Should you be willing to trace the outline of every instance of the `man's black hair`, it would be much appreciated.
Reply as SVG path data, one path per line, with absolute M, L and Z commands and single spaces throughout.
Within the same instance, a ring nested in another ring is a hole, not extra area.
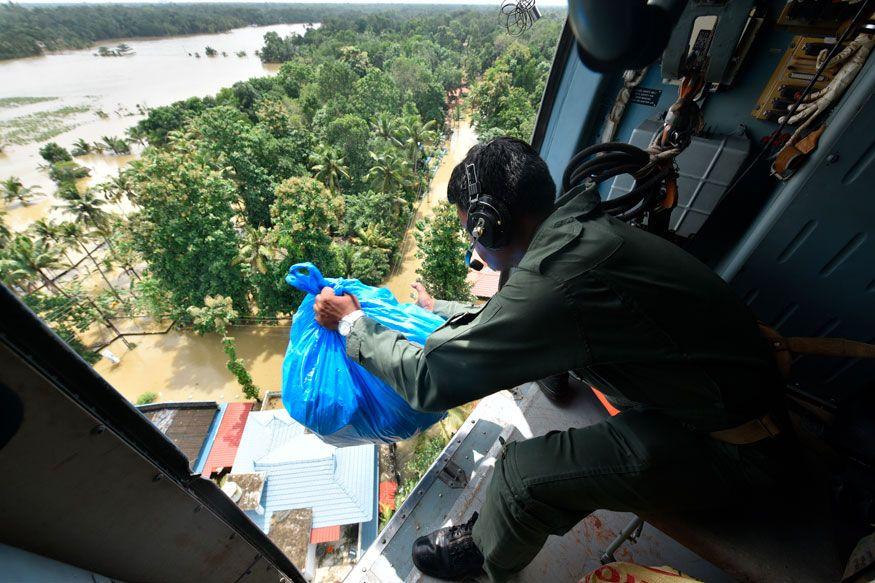
M 463 161 L 456 166 L 452 172 L 446 193 L 450 202 L 466 212 L 469 205 L 465 169 L 468 164 L 475 164 L 481 194 L 492 196 L 502 201 L 513 216 L 544 216 L 549 213 L 554 203 L 556 187 L 545 162 L 531 146 L 522 140 L 510 137 L 499 137 L 485 144 L 476 145 L 470 149 Z

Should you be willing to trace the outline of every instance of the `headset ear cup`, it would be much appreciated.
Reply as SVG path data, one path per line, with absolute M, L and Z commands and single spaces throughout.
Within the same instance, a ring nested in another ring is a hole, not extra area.
M 477 201 L 469 208 L 466 228 L 470 234 L 482 218 L 483 222 L 483 232 L 477 241 L 483 246 L 490 249 L 497 249 L 508 244 L 510 240 L 511 226 L 511 216 L 505 205 L 499 200 L 492 197 L 481 195 Z

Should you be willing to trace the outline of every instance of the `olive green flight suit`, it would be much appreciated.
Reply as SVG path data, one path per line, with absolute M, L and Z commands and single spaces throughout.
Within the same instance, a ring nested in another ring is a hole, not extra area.
M 597 192 L 590 190 L 566 194 L 536 233 L 526 254 L 500 291 L 482 307 L 437 301 L 435 311 L 451 318 L 420 347 L 367 317 L 357 320 L 346 342 L 349 356 L 388 383 L 417 410 L 441 411 L 523 383 L 569 370 L 600 390 L 623 412 L 594 426 L 557 432 L 507 445 L 497 464 L 473 535 L 491 579 L 501 582 L 530 562 L 550 534 L 562 535 L 594 509 L 640 512 L 705 508 L 726 503 L 772 484 L 781 472 L 781 438 L 739 447 L 712 439 L 707 433 L 734 427 L 777 409 L 780 383 L 770 352 L 749 310 L 716 274 L 677 246 L 597 211 Z

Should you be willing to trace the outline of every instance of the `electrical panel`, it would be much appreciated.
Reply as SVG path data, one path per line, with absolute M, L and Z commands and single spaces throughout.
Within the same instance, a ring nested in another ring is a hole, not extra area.
M 836 42 L 834 38 L 818 36 L 795 36 L 760 96 L 752 113 L 755 118 L 774 122 L 787 113 L 787 109 L 796 101 L 816 72 L 818 54 L 823 50 L 830 50 Z M 815 82 L 813 90 L 818 90 L 830 82 L 834 73 L 827 68 Z

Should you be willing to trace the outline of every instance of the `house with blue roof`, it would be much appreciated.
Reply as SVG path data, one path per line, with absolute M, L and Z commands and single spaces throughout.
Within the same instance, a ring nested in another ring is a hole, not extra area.
M 246 513 L 268 536 L 282 532 L 285 538 L 296 532 L 298 539 L 307 535 L 306 571 L 312 575 L 315 568 L 317 544 L 330 542 L 341 537 L 341 527 L 349 537 L 349 526 L 357 527 L 357 539 L 354 551 L 357 557 L 376 539 L 378 522 L 378 453 L 375 445 L 370 444 L 340 448 L 327 444 L 289 416 L 283 408 L 249 413 L 228 481 L 238 481 L 244 488 L 238 489 L 237 502 Z M 300 549 L 302 541 L 275 540 L 283 549 Z M 293 517 L 299 522 L 292 526 L 278 524 Z M 309 526 L 300 523 L 303 517 L 312 521 Z M 288 513 L 293 510 L 310 510 L 306 513 Z M 233 493 L 234 485 L 227 492 Z

